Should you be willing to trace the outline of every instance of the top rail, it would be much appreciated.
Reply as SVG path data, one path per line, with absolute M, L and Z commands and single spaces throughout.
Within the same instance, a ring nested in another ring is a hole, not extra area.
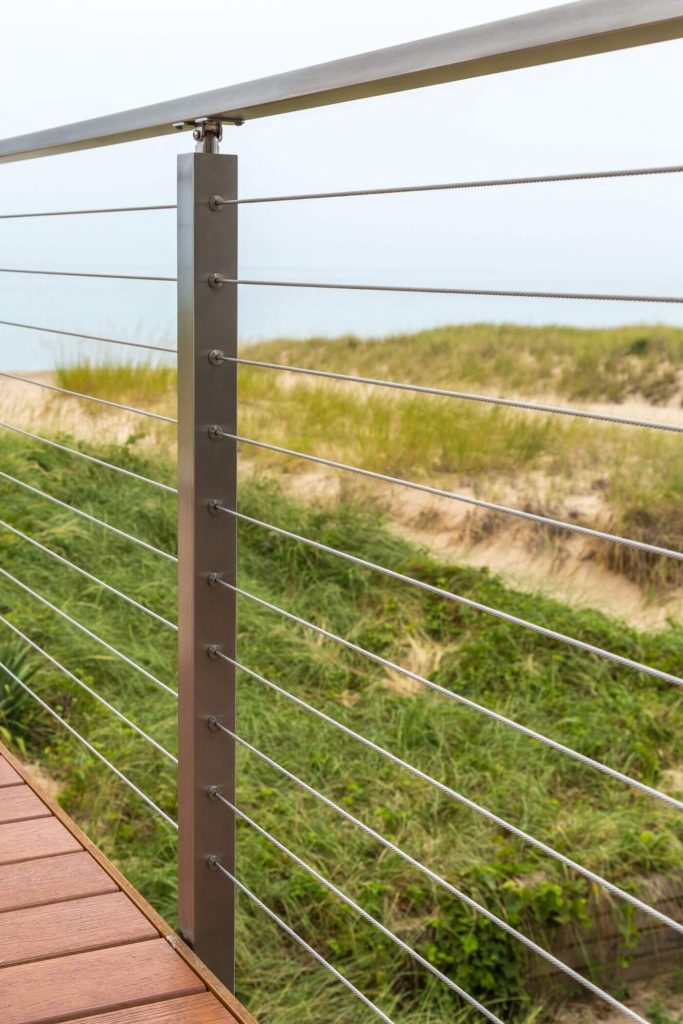
M 513 70 L 683 37 L 683 0 L 580 0 L 570 3 L 260 79 L 0 141 L 0 162 L 15 161 L 171 134 L 175 124 L 209 116 L 227 121 L 242 121 Z

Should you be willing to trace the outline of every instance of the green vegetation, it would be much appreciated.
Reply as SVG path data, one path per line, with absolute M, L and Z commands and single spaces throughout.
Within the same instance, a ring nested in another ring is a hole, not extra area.
M 683 466 L 678 435 L 508 409 L 490 405 L 358 386 L 243 366 L 239 370 L 240 434 L 392 475 L 458 490 L 469 488 L 477 496 L 679 550 L 683 549 Z M 529 328 L 477 324 L 367 341 L 354 338 L 271 341 L 249 348 L 249 357 L 293 365 L 462 389 L 488 389 L 490 394 L 524 395 L 541 400 L 624 402 L 632 398 L 651 403 L 677 400 L 683 340 L 682 330 L 661 327 L 584 330 L 557 327 Z M 64 387 L 121 401 L 145 401 L 148 407 L 173 412 L 174 371 L 157 366 L 135 367 L 82 362 L 58 371 L 58 381 Z M 633 549 L 599 543 L 582 552 L 652 592 L 682 584 L 680 564 Z M 272 477 L 312 471 L 309 463 L 242 445 L 240 459 Z M 508 517 L 477 512 L 468 521 L 468 537 L 473 540 L 509 528 Z M 397 491 L 336 474 L 347 494 L 360 501 L 383 494 L 388 504 Z M 546 528 L 530 528 L 541 541 L 550 536 Z M 577 494 L 589 511 L 571 505 Z M 657 418 L 645 409 L 638 410 L 639 418 Z
M 440 684 L 665 790 L 683 758 L 681 691 L 466 608 L 428 595 L 252 526 L 239 525 L 240 586 L 399 663 L 414 666 Z M 422 687 L 407 688 L 380 667 L 242 598 L 239 607 L 239 653 L 243 664 L 623 887 L 637 890 L 642 875 L 682 876 L 683 828 L 676 812 Z M 239 675 L 239 734 L 516 926 L 547 944 L 562 924 L 590 936 L 588 884 L 468 809 L 368 750 L 246 675 Z M 530 962 L 517 944 L 247 751 L 238 753 L 240 806 L 509 1023 L 553 1020 L 526 991 Z M 670 671 L 681 672 L 683 629 L 675 624 L 656 634 L 638 633 L 594 611 L 576 612 L 554 601 L 512 591 L 488 572 L 441 564 L 389 532 L 375 506 L 343 500 L 331 510 L 295 503 L 276 481 L 253 480 L 241 486 L 241 510 L 442 587 Z M 239 824 L 239 877 L 397 1021 L 421 1024 L 479 1019 L 439 984 L 244 824 Z M 173 921 L 175 894 L 175 835 L 39 709 L 19 701 L 0 676 L 0 723 L 63 784 L 61 801 L 157 908 Z M 239 995 L 264 1024 L 304 1024 L 327 1020 L 361 1024 L 369 1019 L 365 1010 L 242 897 L 239 906 Z M 0 484 L 0 517 L 169 618 L 175 615 L 175 566 L 8 483 Z M 2 435 L 2 466 L 9 472 L 172 553 L 175 542 L 174 497 L 41 445 Z M 175 633 L 3 530 L 1 565 L 169 684 L 175 681 Z M 0 600 L 2 614 L 171 750 L 175 750 L 175 700 L 3 579 Z M 169 813 L 176 814 L 173 766 L 35 652 L 17 671 L 80 730 Z M 172 482 L 174 466 L 165 454 L 141 455 L 136 437 L 125 447 L 94 446 L 70 437 L 67 442 L 144 475 Z M 518 468 L 532 466 L 552 429 L 518 420 Z M 371 432 L 385 429 L 367 405 L 367 457 L 391 459 Z M 315 411 L 328 435 L 341 408 L 334 404 L 326 424 L 322 397 Z M 633 938 L 632 918 L 622 907 L 625 958 Z M 449 435 L 462 458 L 471 457 L 454 428 Z M 297 444 L 296 426 L 280 418 Z
M 115 401 L 124 401 L 128 404 L 141 405 L 146 408 L 154 407 L 160 403 L 173 406 L 175 402 L 176 386 L 176 371 L 174 367 L 158 364 L 151 360 L 141 365 L 123 363 L 106 360 L 97 362 L 85 359 L 57 369 L 57 384 L 73 391 L 86 394 L 92 393 L 104 399 Z M 91 391 L 94 383 L 97 390 Z
M 680 369 L 683 359 L 683 329 L 660 325 L 594 329 L 546 325 L 542 327 L 481 323 L 442 327 L 417 333 L 368 340 L 352 336 L 335 339 L 317 338 L 302 342 L 279 339 L 255 345 L 249 352 L 255 358 L 357 374 L 452 388 L 478 385 L 508 393 L 552 393 L 572 400 L 623 402 L 634 396 L 655 404 L 675 399 L 681 390 Z
M 680 368 L 683 361 L 683 329 L 661 325 L 590 329 L 548 325 L 536 327 L 507 324 L 476 323 L 440 327 L 424 331 L 378 338 L 362 338 L 350 335 L 337 338 L 316 337 L 302 341 L 282 338 L 256 344 L 249 347 L 249 358 L 300 366 L 448 388 L 482 386 L 501 393 L 552 394 L 576 401 L 624 402 L 635 397 L 653 404 L 676 402 L 681 392 Z M 100 364 L 85 360 L 60 370 L 65 387 L 89 383 L 89 370 L 106 365 L 110 398 L 124 390 L 131 398 L 137 388 L 144 387 L 150 399 L 172 389 L 169 369 L 157 365 L 142 384 L 136 368 L 132 373 L 114 363 Z

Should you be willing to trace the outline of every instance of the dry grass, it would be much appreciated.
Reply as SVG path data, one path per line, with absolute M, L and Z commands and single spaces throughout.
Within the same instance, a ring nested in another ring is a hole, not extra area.
M 243 365 L 239 377 L 240 434 L 394 476 L 430 484 L 679 550 L 683 549 L 683 462 L 677 435 L 467 402 L 324 381 Z M 250 355 L 286 363 L 454 386 L 505 386 L 507 392 L 537 397 L 544 387 L 578 400 L 602 397 L 612 402 L 645 395 L 652 401 L 678 402 L 676 361 L 683 352 L 683 332 L 666 328 L 638 328 L 609 331 L 581 331 L 564 328 L 525 329 L 507 326 L 475 325 L 362 343 L 355 339 L 268 342 L 250 349 Z M 170 413 L 174 409 L 174 370 L 159 366 L 136 367 L 83 362 L 57 371 L 61 386 Z M 675 591 L 683 585 L 679 563 L 609 543 L 583 544 L 580 553 L 652 594 Z M 311 464 L 246 446 L 241 447 L 242 462 L 249 471 L 287 477 L 298 494 L 303 494 Z M 467 543 L 476 545 L 511 526 L 508 516 L 476 512 L 463 516 L 464 506 L 451 502 L 450 530 L 467 532 Z M 396 503 L 384 485 L 352 483 L 347 475 L 333 485 L 324 485 L 334 496 L 347 491 L 378 499 L 391 512 Z M 532 528 L 524 532 L 532 549 L 548 540 L 548 529 Z M 645 417 L 676 415 L 672 404 L 663 409 L 644 406 Z

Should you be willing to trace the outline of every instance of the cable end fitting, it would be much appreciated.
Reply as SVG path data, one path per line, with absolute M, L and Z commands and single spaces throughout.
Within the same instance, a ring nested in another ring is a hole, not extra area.
M 207 858 L 207 867 L 211 870 L 218 870 L 218 868 L 221 864 L 221 858 L 217 855 L 209 855 Z
M 226 202 L 223 196 L 217 194 L 210 197 L 208 201 L 209 208 L 214 211 L 221 211 Z
M 217 785 L 213 785 L 207 788 L 207 794 L 208 798 L 212 801 L 217 801 L 220 793 L 220 787 Z
M 213 424 L 208 427 L 207 431 L 209 439 L 213 441 L 218 441 L 222 439 L 223 433 L 223 428 L 219 425 Z
M 220 500 L 215 498 L 211 499 L 207 502 L 207 506 L 210 513 L 214 515 L 219 515 L 221 511 L 222 506 Z
M 208 646 L 207 651 L 208 657 L 212 660 L 218 660 L 222 652 L 222 647 L 219 643 L 215 643 Z
M 208 280 L 209 286 L 214 289 L 219 289 L 223 287 L 224 281 L 220 274 L 216 273 L 209 274 Z
M 224 353 L 219 349 L 212 349 L 208 355 L 208 359 L 209 363 L 215 366 L 219 366 L 224 362 L 225 358 Z
M 223 575 L 218 572 L 212 572 L 208 574 L 207 579 L 208 585 L 213 588 L 218 587 L 223 579 Z

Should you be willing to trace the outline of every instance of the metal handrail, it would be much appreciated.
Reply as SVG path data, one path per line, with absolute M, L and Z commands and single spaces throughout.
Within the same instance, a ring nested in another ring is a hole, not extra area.
M 11 138 L 0 141 L 0 163 L 21 160 L 172 134 L 177 128 L 192 127 L 197 119 L 208 116 L 232 123 L 525 68 L 683 37 L 683 0 L 605 0 L 580 0 L 570 3 L 247 82 Z
M 201 152 L 180 157 L 177 204 L 39 210 L 0 214 L 0 221 L 178 209 L 178 277 L 2 266 L 0 274 L 178 283 L 179 303 L 179 558 L 0 469 L 1 480 L 180 566 L 178 626 L 3 519 L 0 526 L 61 565 L 179 633 L 179 693 L 4 567 L 0 576 L 179 701 L 179 825 L 8 666 L 3 670 L 172 828 L 179 829 L 179 923 L 193 948 L 228 987 L 234 987 L 234 893 L 224 885 L 224 879 L 253 901 L 368 1008 L 389 1024 L 391 1019 L 241 882 L 235 871 L 234 844 L 237 820 L 248 826 L 486 1018 L 500 1024 L 499 1017 L 242 809 L 235 796 L 235 752 L 239 745 L 468 906 L 633 1021 L 647 1024 L 640 1015 L 581 975 L 244 738 L 234 724 L 237 674 L 277 695 L 488 823 L 680 935 L 682 924 L 551 845 L 273 681 L 237 659 L 236 605 L 242 597 L 377 664 L 679 811 L 683 801 L 572 748 L 237 586 L 235 571 L 237 525 L 245 523 L 372 572 L 674 685 L 683 685 L 683 678 L 528 620 L 238 511 L 236 469 L 238 445 L 244 444 L 405 487 L 680 560 L 681 552 L 479 500 L 238 434 L 236 424 L 238 366 L 248 365 L 280 371 L 681 433 L 683 426 L 557 407 L 247 359 L 238 356 L 236 299 L 240 286 L 604 301 L 683 303 L 683 295 L 622 294 L 246 279 L 238 277 L 237 208 L 242 205 L 682 173 L 683 165 L 502 178 L 385 187 L 239 198 L 236 156 L 214 157 L 222 125 L 525 68 L 683 37 L 683 0 L 583 0 L 224 88 L 0 141 L 0 162 L 11 162 L 193 130 Z M 176 765 L 178 759 L 134 721 L 2 615 L 0 622 L 127 727 Z M 0 426 L 95 466 L 172 493 L 176 488 L 1 420 Z M 0 377 L 170 423 L 175 419 L 0 370 Z M 169 353 L 170 348 L 5 320 L 3 326 Z M 219 745 L 208 739 L 206 728 L 223 735 Z

